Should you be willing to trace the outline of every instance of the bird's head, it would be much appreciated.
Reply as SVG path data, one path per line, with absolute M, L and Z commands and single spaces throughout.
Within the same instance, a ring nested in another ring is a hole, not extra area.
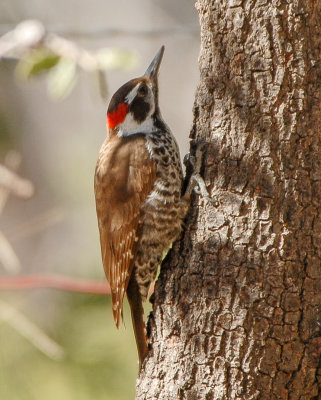
M 107 112 L 107 119 L 106 124 L 110 134 L 114 133 L 121 137 L 125 137 L 137 133 L 147 133 L 152 131 L 154 127 L 155 119 L 160 117 L 158 102 L 158 79 L 157 81 L 158 72 L 164 51 L 163 45 L 158 52 L 142 77 L 131 80 L 119 88 L 112 97 Z

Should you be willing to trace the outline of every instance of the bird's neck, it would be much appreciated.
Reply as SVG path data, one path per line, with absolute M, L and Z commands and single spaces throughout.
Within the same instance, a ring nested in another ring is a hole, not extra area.
M 151 116 L 147 118 L 143 121 L 139 123 L 135 120 L 131 114 L 128 114 L 125 119 L 124 122 L 117 127 L 117 136 L 120 137 L 127 137 L 138 134 L 143 134 L 147 135 L 152 133 L 156 131 L 158 129 L 156 125 L 155 124 L 155 119 Z

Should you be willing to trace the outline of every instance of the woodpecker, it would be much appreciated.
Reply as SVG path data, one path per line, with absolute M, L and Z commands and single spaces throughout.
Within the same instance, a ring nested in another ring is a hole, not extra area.
M 140 366 L 148 351 L 142 302 L 146 299 L 151 282 L 155 279 L 156 273 L 164 254 L 180 233 L 183 219 L 188 209 L 188 196 L 182 196 L 183 175 L 178 146 L 174 137 L 161 115 L 158 102 L 158 73 L 164 50 L 162 46 L 142 77 L 130 80 L 118 89 L 112 97 L 107 112 L 107 137 L 101 148 L 95 171 L 95 195 L 103 265 L 107 279 L 111 287 L 112 309 L 115 323 L 118 329 L 122 316 L 123 303 L 125 292 L 129 301 Z

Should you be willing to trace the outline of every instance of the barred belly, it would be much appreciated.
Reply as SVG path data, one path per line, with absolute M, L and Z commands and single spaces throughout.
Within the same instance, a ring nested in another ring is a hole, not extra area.
M 164 255 L 168 250 L 170 246 L 178 237 L 180 233 L 182 224 L 182 219 L 185 213 L 185 209 L 183 209 L 180 198 L 177 202 L 165 202 L 158 199 L 151 199 L 145 203 L 144 210 L 144 222 L 140 229 L 142 229 L 135 261 L 135 268 L 136 278 L 142 298 L 145 300 L 147 296 L 149 287 L 151 283 L 156 277 L 157 269 Z
M 178 147 L 176 142 L 170 131 L 155 132 L 147 137 L 146 146 L 151 156 L 156 162 L 157 167 L 156 178 L 153 189 L 143 206 L 140 220 L 143 221 L 139 227 L 140 233 L 140 238 L 138 243 L 135 264 L 135 270 L 136 278 L 142 298 L 145 300 L 147 296 L 150 284 L 155 278 L 159 264 L 172 243 L 177 239 L 180 233 L 182 225 L 182 221 L 187 211 L 187 203 L 181 197 L 181 191 L 183 176 Z

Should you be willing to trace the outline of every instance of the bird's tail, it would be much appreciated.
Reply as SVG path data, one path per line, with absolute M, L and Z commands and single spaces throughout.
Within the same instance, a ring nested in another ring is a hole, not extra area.
M 147 340 L 146 327 L 144 321 L 144 312 L 142 303 L 142 299 L 136 279 L 134 271 L 133 270 L 127 289 L 127 295 L 131 310 L 131 314 L 133 327 L 135 336 L 139 359 L 139 367 L 141 368 L 143 362 L 146 356 L 148 351 Z
M 119 298 L 119 296 L 115 293 L 112 290 L 111 296 L 112 294 L 112 306 L 113 316 L 117 329 L 119 329 L 120 321 L 123 320 L 123 309 L 122 311 L 123 305 L 123 298 Z

